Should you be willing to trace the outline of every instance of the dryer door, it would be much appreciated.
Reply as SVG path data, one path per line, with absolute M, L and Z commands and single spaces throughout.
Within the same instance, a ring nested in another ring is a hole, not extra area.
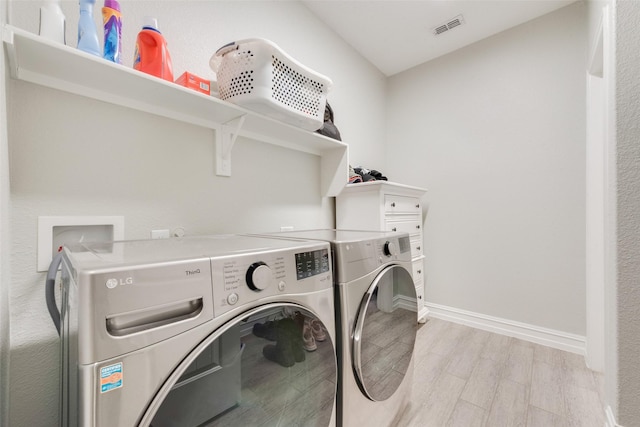
M 218 329 L 193 350 L 174 371 L 154 398 L 139 425 L 157 427 L 238 426 L 309 425 L 322 427 L 334 424 L 337 367 L 335 347 L 331 336 L 317 316 L 295 304 L 268 304 L 245 313 Z
M 409 368 L 416 338 L 417 327 L 416 306 L 416 292 L 411 274 L 403 266 L 393 265 L 383 270 L 374 280 L 362 299 L 355 323 L 352 341 L 353 360 L 352 360 L 355 376 L 362 391 L 372 401 L 382 401 L 391 397 L 402 382 Z

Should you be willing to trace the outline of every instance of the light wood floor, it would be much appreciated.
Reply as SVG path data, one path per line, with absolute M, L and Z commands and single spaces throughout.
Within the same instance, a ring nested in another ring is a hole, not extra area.
M 430 319 L 419 328 L 414 357 L 414 381 L 410 406 L 397 423 L 397 427 L 419 426 L 490 427 L 506 426 L 547 427 L 561 426 L 604 427 L 604 414 L 601 396 L 603 385 L 602 375 L 587 369 L 582 356 L 508 337 L 436 319 Z

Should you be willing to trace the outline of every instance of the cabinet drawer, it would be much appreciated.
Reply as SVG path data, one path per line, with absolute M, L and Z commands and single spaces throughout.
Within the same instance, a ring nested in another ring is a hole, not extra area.
M 414 217 L 416 218 L 399 221 L 386 219 L 385 222 L 385 231 L 390 231 L 405 232 L 411 235 L 421 234 L 422 229 L 421 222 L 419 217 Z
M 421 207 L 419 198 L 391 195 L 385 195 L 385 213 L 419 213 Z
M 412 270 L 414 282 L 417 285 L 419 282 L 420 284 L 424 283 L 424 258 L 420 258 L 412 262 Z
M 423 242 L 421 238 L 421 234 L 418 239 L 412 239 L 410 243 L 411 245 L 411 253 L 413 258 L 423 255 Z
M 416 294 L 416 298 L 418 311 L 420 311 L 424 305 L 425 301 L 424 300 L 424 288 L 421 283 L 421 285 L 420 286 L 416 286 L 415 290 Z

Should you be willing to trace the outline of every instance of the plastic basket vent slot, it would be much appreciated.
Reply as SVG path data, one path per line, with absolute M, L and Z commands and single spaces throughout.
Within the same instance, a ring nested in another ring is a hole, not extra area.
M 272 56 L 272 98 L 276 101 L 290 108 L 312 117 L 317 116 L 319 111 L 325 112 L 320 108 L 323 101 L 324 85 L 296 71 L 274 56 Z

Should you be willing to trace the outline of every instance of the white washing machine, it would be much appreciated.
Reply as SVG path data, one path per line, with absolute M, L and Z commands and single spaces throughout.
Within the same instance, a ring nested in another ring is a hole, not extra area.
M 328 243 L 295 241 L 243 236 L 210 236 L 190 238 L 72 245 L 64 248 L 62 263 L 61 339 L 62 345 L 62 426 L 137 426 L 246 426 L 299 425 L 330 426 L 335 424 L 337 367 L 332 268 Z M 301 321 L 313 322 L 325 336 L 312 353 L 300 347 Z
M 341 426 L 390 426 L 400 417 L 409 404 L 412 385 L 413 367 L 413 352 L 418 324 L 416 318 L 417 309 L 415 288 L 413 284 L 409 235 L 405 233 L 369 231 L 333 230 L 305 230 L 269 234 L 267 235 L 327 242 L 331 244 L 336 292 L 336 326 L 338 338 L 338 387 L 337 424 Z

